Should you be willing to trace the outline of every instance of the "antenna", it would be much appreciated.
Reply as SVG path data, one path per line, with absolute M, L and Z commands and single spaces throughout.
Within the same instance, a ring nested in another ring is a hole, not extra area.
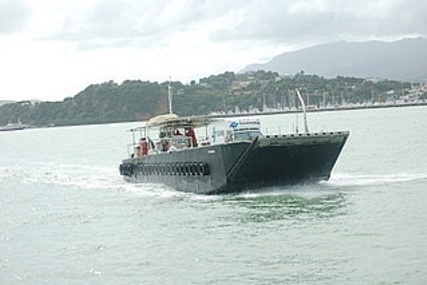
M 304 101 L 298 89 L 295 89 L 298 96 L 300 102 L 302 106 L 304 121 L 305 133 L 307 133 L 309 132 L 307 120 L 306 110 L 306 106 Z

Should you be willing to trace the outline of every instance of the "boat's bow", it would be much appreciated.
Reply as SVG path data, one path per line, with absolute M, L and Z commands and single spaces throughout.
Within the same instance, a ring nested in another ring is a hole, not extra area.
M 327 180 L 338 157 L 349 135 L 349 132 L 322 132 L 318 133 L 297 134 L 278 136 L 270 136 L 259 138 L 253 142 L 236 162 L 227 174 L 227 178 L 230 183 L 237 184 L 244 184 L 246 188 L 262 186 L 289 184 L 307 181 L 312 181 Z

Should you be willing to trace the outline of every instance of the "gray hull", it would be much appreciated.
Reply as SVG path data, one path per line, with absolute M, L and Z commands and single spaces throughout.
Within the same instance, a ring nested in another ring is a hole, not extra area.
M 180 191 L 202 194 L 214 194 L 235 192 L 257 188 L 286 185 L 304 182 L 315 182 L 329 179 L 333 167 L 348 137 L 349 132 L 329 132 L 327 133 L 316 133 L 266 137 L 257 139 L 252 142 L 238 142 L 227 144 L 192 148 L 179 151 L 123 160 L 120 166 L 120 173 L 130 180 L 146 182 L 162 183 Z

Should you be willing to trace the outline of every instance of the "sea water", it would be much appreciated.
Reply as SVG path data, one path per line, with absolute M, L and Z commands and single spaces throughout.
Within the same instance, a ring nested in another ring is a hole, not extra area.
M 119 162 L 128 155 L 126 149 L 131 137 L 127 130 L 140 124 L 136 123 L 33 129 L 0 133 L 0 284 L 427 284 L 427 107 L 400 108 L 308 113 L 310 131 L 349 130 L 351 134 L 334 169 L 330 181 L 313 184 L 271 188 L 231 195 L 207 196 L 181 193 L 162 185 L 124 182 L 118 171 Z M 295 129 L 297 122 L 295 115 L 260 116 L 264 133 L 287 133 Z

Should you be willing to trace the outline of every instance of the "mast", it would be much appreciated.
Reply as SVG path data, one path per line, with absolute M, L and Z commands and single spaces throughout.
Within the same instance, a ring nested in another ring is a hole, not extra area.
M 263 102 L 262 111 L 265 112 L 267 111 L 267 107 L 266 102 L 265 93 L 263 93 Z
M 169 114 L 170 114 L 174 113 L 172 111 L 172 88 L 171 83 L 169 80 L 168 89 L 168 98 L 169 110 Z
M 296 92 L 298 96 L 300 102 L 302 106 L 303 114 L 304 121 L 305 133 L 307 133 L 309 132 L 307 120 L 306 110 L 306 106 L 304 101 L 298 89 L 296 89 Z

